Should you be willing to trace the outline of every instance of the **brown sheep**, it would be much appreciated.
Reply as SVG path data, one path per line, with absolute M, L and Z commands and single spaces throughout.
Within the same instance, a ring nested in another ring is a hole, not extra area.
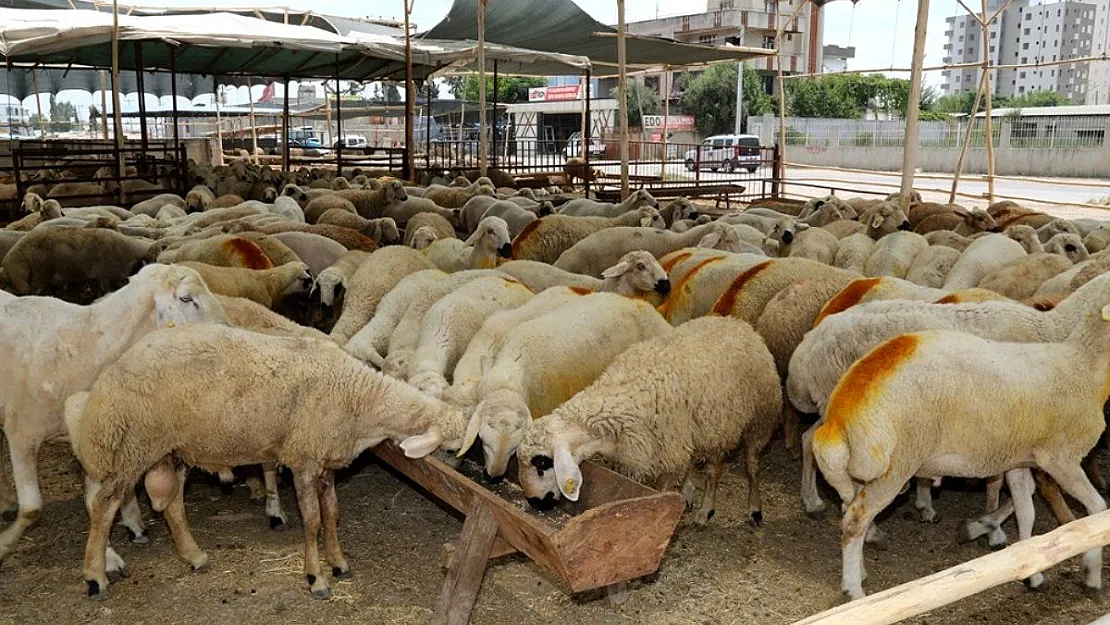
M 574 157 L 567 160 L 563 167 L 564 175 L 569 184 L 573 184 L 576 179 L 580 179 L 584 181 L 596 181 L 602 174 L 601 170 L 591 168 L 585 160 L 579 157 Z
M 404 201 L 408 197 L 402 182 L 398 180 L 390 180 L 384 184 L 382 188 L 378 190 L 346 189 L 334 192 L 335 194 L 348 200 L 353 204 L 358 214 L 363 217 L 368 219 L 381 217 L 387 205 L 396 200 Z
M 329 224 L 307 224 L 282 221 L 259 225 L 253 228 L 256 232 L 266 234 L 276 234 L 282 232 L 306 232 L 326 237 L 335 241 L 350 250 L 356 250 L 370 252 L 375 251 L 378 247 L 374 240 L 356 230 L 346 227 Z
M 986 211 L 978 209 L 968 210 L 958 208 L 950 212 L 939 212 L 929 216 L 918 223 L 913 231 L 920 234 L 926 234 L 930 232 L 941 230 L 949 230 L 966 237 L 979 232 L 994 232 L 998 230 L 998 224 Z
M 215 200 L 208 205 L 205 210 L 210 210 L 220 208 L 228 208 L 240 205 L 244 202 L 243 198 L 241 196 L 233 194 L 224 194 L 215 198 Z
M 435 233 L 435 239 L 440 239 L 455 238 L 456 234 L 454 226 L 445 218 L 435 213 L 419 213 L 411 218 L 407 224 L 405 230 L 405 235 L 403 243 L 406 246 L 412 247 L 412 242 L 416 232 L 422 227 L 430 228 Z
M 23 236 L 4 257 L 2 266 L 13 292 L 19 295 L 44 294 L 46 289 L 53 285 L 63 286 L 86 281 L 96 281 L 102 292 L 107 293 L 114 289 L 140 268 L 143 263 L 153 261 L 160 249 L 157 244 L 130 237 L 109 229 L 94 228 L 37 228 Z
M 400 239 L 400 233 L 395 221 L 391 218 L 366 219 L 353 212 L 349 212 L 342 209 L 333 209 L 323 213 L 317 221 L 317 225 L 334 225 L 358 231 L 374 240 L 378 245 L 397 243 Z
M 330 211 L 344 211 L 356 216 L 360 215 L 351 201 L 334 193 L 329 193 L 313 199 L 308 202 L 304 209 L 305 217 L 305 221 L 310 224 L 319 223 L 320 216 Z

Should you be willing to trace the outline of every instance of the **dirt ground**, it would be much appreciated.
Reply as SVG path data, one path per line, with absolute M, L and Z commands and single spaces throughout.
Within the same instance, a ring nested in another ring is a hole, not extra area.
M 50 445 L 43 448 L 41 463 L 46 504 L 42 523 L 27 534 L 16 551 L 0 568 L 0 623 L 118 623 L 137 624 L 249 623 L 253 625 L 327 623 L 427 623 L 444 578 L 440 565 L 443 543 L 457 536 L 462 521 L 370 459 L 341 476 L 338 486 L 341 514 L 340 537 L 354 572 L 353 578 L 333 582 L 334 597 L 328 601 L 311 600 L 302 573 L 302 538 L 292 486 L 283 482 L 282 497 L 294 529 L 282 533 L 269 530 L 261 505 L 250 501 L 245 487 L 225 488 L 195 472 L 186 493 L 188 511 L 197 540 L 210 554 L 210 570 L 196 575 L 174 556 L 165 524 L 143 505 L 150 523 L 150 544 L 130 545 L 118 527 L 113 540 L 128 564 L 130 576 L 112 587 L 106 601 L 87 600 L 80 570 L 87 524 L 80 496 L 78 467 L 65 446 Z M 764 527 L 755 530 L 747 524 L 744 506 L 747 484 L 741 472 L 732 466 L 723 480 L 715 518 L 703 530 L 680 525 L 654 581 L 632 583 L 628 603 L 613 609 L 598 595 L 569 597 L 551 575 L 518 555 L 492 562 L 471 621 L 476 625 L 515 625 L 522 622 L 591 625 L 628 623 L 733 625 L 789 623 L 839 603 L 839 540 L 837 519 L 810 520 L 801 512 L 798 491 L 800 464 L 789 459 L 776 439 L 763 461 Z M 921 524 L 904 496 L 881 523 L 890 538 L 890 551 L 866 550 L 867 591 L 874 592 L 986 554 L 985 544 L 956 545 L 957 522 L 981 510 L 983 499 L 980 489 L 936 491 L 939 524 Z M 1030 593 L 1019 583 L 1008 584 L 909 622 L 920 624 L 1086 624 L 1110 610 L 1110 601 L 1084 595 L 1077 558 L 1048 571 L 1045 590 Z M 1042 507 L 1038 509 L 1037 534 L 1055 526 Z M 1006 527 L 1012 539 L 1017 533 L 1012 523 Z

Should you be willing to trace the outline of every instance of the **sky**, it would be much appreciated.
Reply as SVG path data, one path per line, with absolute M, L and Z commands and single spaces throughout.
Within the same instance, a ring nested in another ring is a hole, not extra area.
M 909 66 L 912 53 L 917 2 L 913 0 L 860 0 L 854 5 L 848 0 L 842 0 L 826 4 L 824 43 L 856 47 L 856 57 L 848 63 L 851 70 Z M 403 20 L 403 0 L 275 0 L 294 9 L 351 17 L 378 17 Z M 626 20 L 631 21 L 702 12 L 706 6 L 705 0 L 626 0 Z M 940 65 L 943 54 L 945 18 L 964 12 L 955 0 L 932 0 L 927 35 L 925 65 Z M 430 28 L 446 15 L 453 0 L 413 0 L 412 20 L 421 31 Z M 612 0 L 572 0 L 596 19 L 607 24 L 616 24 L 616 2 Z M 248 0 L 146 0 L 147 4 L 170 7 L 240 7 L 249 4 Z M 91 100 L 87 94 L 66 91 L 62 99 L 74 102 L 79 108 L 87 107 Z M 246 88 L 241 88 L 238 94 L 229 94 L 229 104 L 246 104 Z M 939 85 L 941 77 L 939 72 L 925 73 L 925 85 Z M 123 104 L 125 111 L 134 108 L 135 97 L 130 97 L 131 105 Z M 25 101 L 25 105 L 34 109 L 33 97 Z

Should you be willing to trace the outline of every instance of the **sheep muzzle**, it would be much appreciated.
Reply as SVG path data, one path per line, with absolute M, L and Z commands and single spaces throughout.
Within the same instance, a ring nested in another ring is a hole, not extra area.
M 512 258 L 512 247 L 510 243 L 506 243 L 498 249 L 498 256 L 505 258 Z
M 662 295 L 666 295 L 670 293 L 671 289 L 671 284 L 669 279 L 663 279 L 655 282 L 654 290 L 658 293 Z
M 541 511 L 549 511 L 555 507 L 557 500 L 555 494 L 549 490 L 542 499 L 537 497 L 528 497 L 527 500 L 530 506 L 535 509 Z

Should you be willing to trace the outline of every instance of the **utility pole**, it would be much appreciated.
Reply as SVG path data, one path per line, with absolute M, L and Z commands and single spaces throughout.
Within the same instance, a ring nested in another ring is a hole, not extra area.
M 736 110 L 734 134 L 740 135 L 742 131 L 743 91 L 743 77 L 744 63 L 740 60 L 737 67 L 738 72 L 736 89 L 737 93 Z M 741 25 L 738 29 L 738 34 L 735 40 L 737 46 L 743 46 L 745 31 L 745 27 Z M 726 42 L 732 40 L 729 37 Z

